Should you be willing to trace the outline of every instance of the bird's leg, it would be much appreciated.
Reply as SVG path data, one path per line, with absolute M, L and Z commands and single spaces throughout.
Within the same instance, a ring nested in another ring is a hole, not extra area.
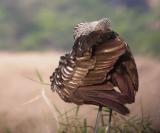
M 108 125 L 107 129 L 106 127 L 107 131 L 106 133 L 110 133 L 111 123 L 112 118 L 111 120 L 112 116 L 112 110 L 113 109 L 109 108 L 109 118 Z
M 99 109 L 97 115 L 95 126 L 94 131 L 94 133 L 97 133 L 99 120 L 100 119 L 100 115 L 102 110 L 102 106 L 99 106 Z

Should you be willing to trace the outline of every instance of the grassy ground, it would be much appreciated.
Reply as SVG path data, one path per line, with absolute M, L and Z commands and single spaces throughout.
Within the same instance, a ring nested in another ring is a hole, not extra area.
M 52 103 L 53 103 L 63 112 L 76 105 L 71 104 L 67 104 L 62 101 L 56 94 L 51 92 L 49 86 L 41 85 L 39 83 L 29 80 L 29 77 L 33 79 L 38 80 L 35 72 L 36 68 L 40 71 L 46 83 L 49 83 L 49 77 L 58 63 L 59 57 L 62 53 L 55 52 L 49 53 L 0 53 L 0 101 L 0 133 L 48 133 L 52 133 L 56 131 L 56 121 L 48 107 L 41 96 L 41 89 L 44 88 L 46 89 L 46 94 Z M 141 115 L 141 102 L 143 106 L 143 111 L 144 115 L 149 115 L 153 122 L 154 127 L 160 128 L 160 95 L 159 91 L 160 69 L 160 61 L 147 57 L 138 56 L 136 59 L 138 65 L 140 80 L 140 88 L 136 98 L 136 102 L 130 106 L 132 115 Z M 92 124 L 92 122 L 95 118 L 95 111 L 93 106 L 82 106 L 80 112 L 80 116 L 84 118 L 88 118 L 87 123 Z M 88 113 L 90 114 L 88 117 Z

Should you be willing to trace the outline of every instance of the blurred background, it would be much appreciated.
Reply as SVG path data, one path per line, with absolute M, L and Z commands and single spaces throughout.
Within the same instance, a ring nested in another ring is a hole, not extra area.
M 45 83 L 49 83 L 49 76 L 51 75 L 58 63 L 60 55 L 63 55 L 65 52 L 70 50 L 73 44 L 73 29 L 76 24 L 81 22 L 97 20 L 107 16 L 111 21 L 112 29 L 119 33 L 128 43 L 135 56 L 139 72 L 140 82 L 140 87 L 134 105 L 129 106 L 133 115 L 141 115 L 142 108 L 145 115 L 149 115 L 155 128 L 160 128 L 160 95 L 159 91 L 160 87 L 159 80 L 160 82 L 160 17 L 160 0 L 44 0 L 28 0 L 24 1 L 20 0 L 0 0 L 0 133 L 47 133 L 56 132 L 56 121 L 52 117 L 51 112 L 41 96 L 41 89 L 46 88 L 46 94 L 49 98 L 51 102 L 58 106 L 61 110 L 65 110 L 64 107 L 69 108 L 75 105 L 65 103 L 55 94 L 50 91 L 50 86 L 44 86 L 36 82 L 38 79 L 36 74 L 38 70 L 41 74 Z M 81 112 L 84 118 L 87 110 L 91 110 L 87 106 L 83 106 Z M 94 121 L 94 114 L 90 121 Z

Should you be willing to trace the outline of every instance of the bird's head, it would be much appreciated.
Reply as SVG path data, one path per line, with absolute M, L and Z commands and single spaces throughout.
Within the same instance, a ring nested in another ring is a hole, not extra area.
M 106 33 L 109 29 L 110 31 L 110 23 L 109 19 L 105 18 L 101 19 L 97 21 L 89 22 L 81 23 L 76 26 L 74 30 L 74 34 L 73 36 L 76 41 L 79 37 L 83 36 L 87 36 L 93 33 L 102 34 Z

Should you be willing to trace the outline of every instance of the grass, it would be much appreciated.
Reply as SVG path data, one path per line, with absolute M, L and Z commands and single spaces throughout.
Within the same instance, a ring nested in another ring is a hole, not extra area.
M 93 125 L 89 125 L 88 122 L 87 118 L 83 118 L 79 115 L 80 107 L 81 106 L 77 106 L 68 110 L 64 112 L 63 112 L 55 105 L 50 103 L 49 107 L 53 105 L 53 107 L 57 114 L 54 114 L 58 123 L 59 127 L 58 125 L 57 133 L 92 133 L 94 129 Z M 144 116 L 143 107 L 141 103 L 141 118 L 140 118 L 136 116 L 132 116 L 128 117 L 120 115 L 115 112 L 113 113 L 112 118 L 111 133 L 160 133 L 160 131 L 156 131 L 152 126 L 152 122 L 149 116 Z M 98 129 L 98 133 L 106 133 L 106 128 L 109 126 L 105 123 L 108 123 L 104 120 L 108 120 L 105 118 L 109 116 L 109 109 L 106 107 L 104 107 L 101 114 L 101 125 Z M 39 71 L 37 70 L 36 69 L 36 74 L 41 84 L 44 84 L 44 81 Z M 49 101 L 50 100 L 46 101 L 49 102 Z
M 125 117 L 125 116 L 120 115 L 115 112 L 114 112 L 112 116 L 112 120 L 111 133 L 158 133 L 160 132 L 152 128 L 152 122 L 149 117 L 146 117 L 140 118 L 136 116 Z M 87 121 L 88 121 L 87 118 L 83 118 L 79 116 L 79 113 L 80 107 L 78 106 L 74 108 L 65 112 L 64 113 L 59 111 L 59 121 L 60 126 L 57 131 L 59 133 L 92 133 L 94 128 L 93 125 L 89 125 Z M 106 133 L 106 127 L 109 126 L 105 123 L 107 123 L 108 112 L 106 108 L 104 108 L 102 113 L 101 116 L 101 122 L 98 131 L 98 133 Z
M 55 106 L 54 103 L 51 103 L 52 107 L 53 107 L 52 110 L 56 110 L 54 115 L 58 116 L 57 117 L 57 122 L 60 126 L 55 130 L 58 132 L 54 132 L 56 131 L 51 129 L 56 127 L 55 126 L 55 120 L 52 119 L 51 114 L 49 114 L 49 118 L 45 113 L 40 116 L 35 117 L 31 116 L 26 119 L 20 123 L 19 124 L 15 129 L 12 129 L 9 124 L 7 119 L 3 118 L 7 115 L 1 113 L 0 118 L 0 133 L 51 133 L 92 133 L 94 124 L 90 124 L 89 122 L 89 118 L 84 118 L 84 117 L 81 113 L 81 107 L 73 107 L 66 111 L 60 111 L 59 106 Z M 131 116 L 127 117 L 121 116 L 113 112 L 112 131 L 111 133 L 159 133 L 159 132 L 153 129 L 152 126 L 152 121 L 149 116 L 145 118 L 144 114 L 143 117 Z M 105 132 L 105 128 L 107 124 L 108 113 L 107 112 L 107 108 L 105 108 L 102 115 L 104 120 L 103 121 L 105 122 L 101 122 L 99 128 L 99 133 L 103 133 Z M 41 77 L 44 84 L 44 80 L 39 72 L 35 72 L 38 73 Z M 45 127 L 47 127 L 48 125 L 51 130 L 48 131 Z M 22 111 L 23 113 L 19 115 L 24 115 L 26 114 Z M 37 109 L 36 112 L 33 104 L 33 109 L 36 113 Z M 95 108 L 92 108 L 93 111 L 96 111 Z M 38 78 L 38 84 L 40 79 L 41 78 Z M 9 122 L 13 124 L 15 123 L 13 122 Z M 37 103 L 34 104 L 37 105 Z M 43 117 L 43 119 L 40 118 Z

